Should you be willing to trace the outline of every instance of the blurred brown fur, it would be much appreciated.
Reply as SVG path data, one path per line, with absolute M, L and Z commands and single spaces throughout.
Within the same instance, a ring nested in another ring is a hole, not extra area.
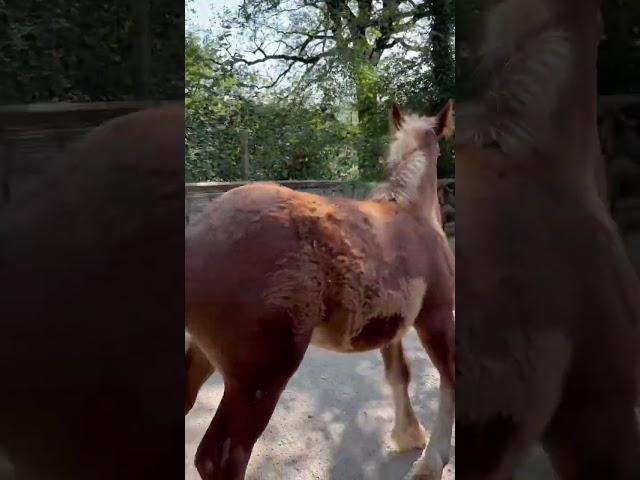
M 471 106 L 458 108 L 457 165 L 457 291 L 456 360 L 457 372 L 456 478 L 510 480 L 534 443 L 542 443 L 560 480 L 603 479 L 630 480 L 640 478 L 640 440 L 633 409 L 637 398 L 636 370 L 640 351 L 640 286 L 605 202 L 603 165 L 596 120 L 596 58 L 602 27 L 599 1 L 506 1 L 491 12 L 495 48 L 486 69 L 496 77 L 484 95 Z
M 17 480 L 178 478 L 182 475 L 183 423 L 180 414 L 183 390 L 176 385 L 184 375 L 179 340 L 182 330 L 184 179 L 184 108 L 179 104 L 132 114 L 107 122 L 71 147 L 49 170 L 28 195 L 13 199 L 0 218 L 0 312 L 0 375 L 3 383 L 0 410 L 0 443 L 14 467 Z

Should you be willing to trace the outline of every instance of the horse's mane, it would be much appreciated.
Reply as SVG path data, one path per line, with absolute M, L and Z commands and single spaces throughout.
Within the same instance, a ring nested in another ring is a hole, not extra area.
M 482 145 L 497 143 L 506 153 L 514 153 L 531 148 L 535 139 L 547 138 L 551 127 L 548 117 L 555 105 L 571 68 L 571 50 L 567 33 L 559 23 L 553 23 L 558 12 L 547 2 L 533 2 L 525 0 L 506 0 L 493 9 L 487 16 L 484 41 L 480 52 L 482 69 L 491 75 L 492 80 L 481 101 L 472 107 L 460 109 L 460 126 L 457 142 L 461 144 L 470 143 Z
M 369 198 L 378 201 L 394 201 L 405 206 L 418 198 L 422 181 L 428 168 L 435 163 L 436 158 L 431 158 L 423 151 L 417 148 L 419 135 L 424 135 L 425 130 L 436 128 L 436 119 L 432 117 L 426 117 L 413 114 L 406 114 L 400 127 L 393 135 L 385 159 L 385 168 L 388 173 L 386 181 L 373 191 Z M 434 140 L 437 146 L 437 140 L 434 135 Z

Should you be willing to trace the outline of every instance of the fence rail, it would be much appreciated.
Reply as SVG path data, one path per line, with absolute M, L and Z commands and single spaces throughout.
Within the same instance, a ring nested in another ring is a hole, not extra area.
M 231 182 L 205 182 L 185 183 L 185 189 L 187 195 L 197 196 L 202 195 L 212 196 L 221 194 L 227 191 L 249 183 L 244 181 L 235 181 Z M 287 181 L 279 181 L 278 183 L 284 186 L 294 189 L 328 189 L 339 188 L 346 183 L 339 181 L 309 180 L 289 180 Z
M 231 182 L 200 182 L 186 183 L 185 188 L 186 194 L 194 196 L 203 195 L 217 195 L 251 182 L 245 181 L 233 181 Z M 287 180 L 276 182 L 282 185 L 294 189 L 325 189 L 342 188 L 351 183 L 337 180 L 336 181 L 328 180 Z M 450 185 L 456 182 L 451 178 L 444 179 L 438 179 L 438 185 Z M 368 184 L 372 186 L 375 184 Z
M 161 101 L 127 101 L 125 102 L 98 102 L 78 103 L 64 102 L 6 105 L 0 106 L 0 208 L 9 201 L 16 192 L 27 185 L 46 168 L 47 163 L 54 160 L 70 143 L 108 120 L 167 102 Z

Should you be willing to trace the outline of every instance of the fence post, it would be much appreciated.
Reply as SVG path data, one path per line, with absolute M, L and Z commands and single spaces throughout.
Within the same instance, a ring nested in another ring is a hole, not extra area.
M 240 144 L 241 156 L 243 171 L 244 179 L 249 181 L 250 177 L 250 158 L 248 142 L 248 131 L 245 129 L 241 129 L 239 133 L 240 135 Z

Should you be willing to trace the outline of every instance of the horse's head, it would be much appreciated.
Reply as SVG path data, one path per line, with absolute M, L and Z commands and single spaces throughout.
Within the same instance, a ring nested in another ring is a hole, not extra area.
M 452 134 L 454 129 L 453 112 L 453 104 L 450 99 L 442 110 L 434 117 L 421 116 L 404 113 L 396 103 L 391 107 L 389 124 L 390 128 L 391 142 L 386 163 L 391 172 L 398 166 L 409 162 L 416 156 L 424 156 L 429 163 L 434 165 L 439 155 L 439 140 Z
M 424 207 L 425 194 L 436 194 L 436 170 L 437 160 L 440 154 L 439 140 L 449 136 L 454 132 L 453 103 L 451 99 L 438 114 L 432 117 L 413 114 L 403 112 L 398 105 L 394 104 L 390 112 L 389 120 L 391 141 L 385 157 L 385 167 L 387 174 L 387 181 L 376 194 L 375 198 L 382 198 L 395 201 L 402 204 L 417 203 Z

